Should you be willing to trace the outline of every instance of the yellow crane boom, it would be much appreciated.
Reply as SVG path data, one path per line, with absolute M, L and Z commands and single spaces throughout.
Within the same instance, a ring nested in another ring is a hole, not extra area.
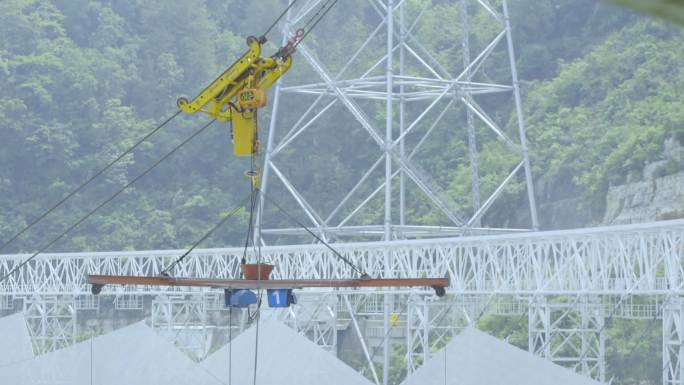
M 257 110 L 267 104 L 266 91 L 284 74 L 292 67 L 292 49 L 281 49 L 274 55 L 270 57 L 261 57 L 261 47 L 265 40 L 250 36 L 247 40 L 248 50 L 233 64 L 191 101 L 181 97 L 177 101 L 178 107 L 183 111 L 190 114 L 201 112 L 205 113 L 211 118 L 221 122 L 231 121 L 231 125 L 235 156 L 252 156 L 258 152 L 257 116 Z

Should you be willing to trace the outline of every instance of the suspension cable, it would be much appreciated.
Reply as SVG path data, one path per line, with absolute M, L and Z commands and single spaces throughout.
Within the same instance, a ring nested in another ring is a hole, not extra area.
M 0 252 L 6 248 L 10 244 L 42 220 L 83 189 L 127 155 L 129 154 L 139 146 L 180 114 L 181 110 L 177 110 L 176 112 L 142 137 L 135 143 L 114 159 L 69 193 L 59 201 L 32 221 L 0 246 Z
M 260 190 L 252 188 L 250 195 L 250 202 L 249 219 L 246 237 L 244 247 L 243 255 L 241 260 L 241 264 L 246 264 L 246 260 L 250 239 L 252 240 L 252 244 L 254 244 L 254 238 L 253 234 L 254 226 L 254 213 L 257 200 L 258 192 Z
M 260 314 L 261 313 L 257 312 L 257 315 L 255 327 L 255 338 L 254 359 L 253 381 L 253 385 L 256 385 L 257 371 L 258 356 L 259 334 L 259 326 Z
M 318 11 L 313 17 L 309 19 L 305 25 L 304 29 L 304 33 L 294 45 L 293 48 L 296 48 L 316 26 L 325 16 L 336 4 L 338 0 L 328 0 Z M 310 24 L 310 28 L 306 29 L 308 28 Z
M 232 211 L 225 215 L 211 228 L 200 238 L 187 250 L 179 257 L 175 260 L 167 267 L 163 269 L 160 273 L 160 275 L 168 276 L 169 272 L 176 266 L 180 263 L 200 244 L 208 238 L 229 219 L 235 215 L 239 212 L 250 197 L 248 197 L 240 202 Z
M 233 319 L 232 321 L 233 313 L 233 306 L 229 306 L 229 325 L 228 348 L 228 385 L 232 385 L 232 337 Z
M 199 129 L 170 151 L 160 158 L 153 164 L 106 199 L 57 236 L 14 268 L 4 276 L 0 277 L 0 283 L 4 281 L 40 254 L 44 252 L 50 247 L 60 240 L 70 232 L 93 215 L 100 209 L 113 200 L 133 184 L 145 176 L 160 164 L 201 133 L 215 122 L 214 119 Z
M 369 276 L 360 268 L 353 263 L 347 258 L 342 255 L 329 244 L 318 236 L 305 225 L 279 205 L 276 201 L 271 198 L 266 194 L 262 192 L 262 196 L 266 199 L 273 203 L 276 208 L 297 224 L 300 227 L 309 233 L 313 237 L 320 242 L 330 250 L 335 256 L 341 260 L 359 274 L 361 278 L 368 278 Z
M 286 14 L 291 8 L 298 0 L 292 0 L 290 3 L 282 12 L 276 19 L 267 29 L 261 36 L 265 39 L 266 36 L 277 24 Z

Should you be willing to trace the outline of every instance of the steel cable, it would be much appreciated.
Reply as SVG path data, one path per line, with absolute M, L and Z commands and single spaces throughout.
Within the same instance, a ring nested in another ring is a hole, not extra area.
M 98 171 L 59 201 L 39 216 L 32 221 L 0 246 L 0 252 L 6 248 L 10 244 L 39 222 L 42 220 L 68 200 L 81 191 L 93 181 L 130 153 L 180 114 L 180 109 L 163 122 L 145 135 L 130 147 L 111 161 L 104 167 Z
M 291 8 L 298 0 L 292 0 L 290 3 L 276 19 L 267 29 L 261 36 L 265 38 L 266 36 L 275 26 L 287 13 Z
M 6 280 L 16 272 L 50 247 L 60 240 L 70 232 L 93 215 L 100 209 L 113 200 L 133 184 L 145 176 L 160 164 L 201 133 L 216 121 L 212 120 L 188 137 L 178 145 L 159 159 L 149 167 L 110 196 L 93 209 L 83 216 L 77 221 L 34 253 L 29 257 L 11 270 L 5 275 L 0 278 L 0 283 Z
M 240 202 L 232 211 L 225 215 L 211 228 L 187 250 L 178 258 L 172 262 L 169 266 L 163 269 L 160 273 L 162 275 L 168 275 L 168 272 L 172 270 L 176 266 L 180 263 L 200 244 L 208 238 L 229 219 L 238 213 L 242 207 L 247 201 L 251 197 L 247 197 L 247 198 Z
M 324 17 L 336 4 L 338 0 L 328 0 L 318 11 L 313 17 L 308 20 L 304 27 L 305 32 L 293 46 L 293 48 L 296 48 L 316 26 Z M 308 28 L 310 24 L 312 26 Z M 317 18 L 315 17 L 320 16 Z
M 262 192 L 262 196 L 266 199 L 270 201 L 276 208 L 293 221 L 300 227 L 306 231 L 313 237 L 320 242 L 327 248 L 337 257 L 359 274 L 361 278 L 365 278 L 369 276 L 360 268 L 353 263 L 347 258 L 343 256 L 328 243 L 318 236 L 305 225 L 279 205 L 276 201 L 271 198 L 266 194 Z

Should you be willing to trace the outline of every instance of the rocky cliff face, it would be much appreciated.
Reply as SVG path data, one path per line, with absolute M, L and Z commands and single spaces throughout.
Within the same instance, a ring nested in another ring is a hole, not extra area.
M 684 218 L 684 147 L 673 138 L 666 141 L 663 159 L 650 164 L 644 167 L 642 180 L 610 187 L 606 197 L 606 210 L 603 221 L 604 224 L 627 224 L 680 218 Z

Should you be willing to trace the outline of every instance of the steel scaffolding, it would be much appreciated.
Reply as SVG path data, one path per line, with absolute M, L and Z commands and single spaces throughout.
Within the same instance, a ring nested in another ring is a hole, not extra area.
M 304 293 L 297 296 L 297 304 L 285 309 L 282 309 L 277 316 L 279 319 L 301 334 L 306 336 L 319 346 L 335 355 L 337 354 L 337 333 L 340 328 L 338 324 L 338 297 L 332 293 L 322 294 L 318 293 L 310 294 Z
M 529 329 L 529 350 L 556 363 L 572 368 L 577 371 L 588 376 L 601 381 L 605 381 L 605 330 L 604 325 L 605 317 L 603 305 L 599 297 L 577 296 L 573 298 L 553 301 L 552 299 L 540 296 L 530 298 L 530 306 L 528 319 Z
M 190 296 L 181 295 L 177 296 L 157 296 L 152 302 L 151 327 L 184 352 L 197 360 L 201 360 L 208 354 L 211 344 L 211 333 L 208 318 L 207 302 L 203 295 Z
M 670 297 L 665 304 L 663 314 L 663 341 L 662 352 L 663 365 L 662 372 L 664 385 L 680 385 L 684 384 L 684 366 L 682 360 L 684 357 L 684 298 L 680 296 L 675 297 Z
M 42 354 L 54 350 L 64 348 L 72 344 L 76 341 L 77 333 L 77 318 L 76 297 L 67 294 L 63 295 L 45 295 L 35 294 L 24 299 L 24 303 L 23 312 L 27 322 L 27 326 L 32 339 L 34 350 L 37 354 Z

